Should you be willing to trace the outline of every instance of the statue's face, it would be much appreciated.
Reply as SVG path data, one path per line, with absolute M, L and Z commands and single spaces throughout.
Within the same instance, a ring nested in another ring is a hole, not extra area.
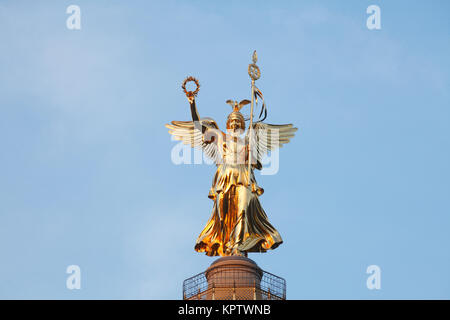
M 236 119 L 232 119 L 228 121 L 227 126 L 227 130 L 229 134 L 236 135 L 241 135 L 244 131 L 244 129 L 240 120 Z

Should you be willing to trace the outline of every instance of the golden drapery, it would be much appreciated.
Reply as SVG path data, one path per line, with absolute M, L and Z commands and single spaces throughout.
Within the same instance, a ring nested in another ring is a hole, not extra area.
M 280 245 L 283 241 L 279 233 L 270 223 L 259 201 L 259 196 L 263 193 L 263 189 L 258 187 L 252 170 L 249 185 L 248 180 L 248 169 L 247 164 L 229 164 L 225 163 L 218 166 L 209 195 L 214 202 L 212 214 L 205 227 L 196 241 L 195 250 L 199 252 L 204 252 L 209 256 L 246 255 L 247 252 L 264 252 L 269 249 L 273 249 Z

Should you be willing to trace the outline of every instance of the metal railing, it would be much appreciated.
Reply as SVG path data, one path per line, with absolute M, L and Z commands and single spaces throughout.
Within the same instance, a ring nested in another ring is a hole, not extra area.
M 254 277 L 246 277 L 238 270 L 235 272 L 228 272 L 221 277 L 215 277 L 213 283 L 208 283 L 205 273 L 205 271 L 183 281 L 183 299 L 188 300 L 213 300 L 217 299 L 226 300 L 286 300 L 286 280 L 268 272 L 264 271 L 261 280 L 257 282 Z M 229 281 L 233 279 L 235 281 Z

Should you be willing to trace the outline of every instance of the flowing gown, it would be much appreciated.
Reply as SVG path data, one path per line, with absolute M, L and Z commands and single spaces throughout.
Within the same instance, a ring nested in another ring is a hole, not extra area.
M 230 139 L 222 143 L 223 162 L 218 165 L 213 181 L 209 196 L 214 202 L 212 214 L 203 230 L 196 241 L 195 250 L 199 252 L 204 252 L 209 256 L 246 255 L 247 252 L 264 252 L 269 249 L 273 249 L 280 245 L 283 241 L 279 233 L 270 223 L 267 216 L 260 203 L 259 196 L 263 194 L 264 190 L 258 186 L 252 168 L 250 176 L 250 184 L 248 184 L 248 164 L 246 163 L 248 147 L 242 139 L 238 138 L 236 140 Z

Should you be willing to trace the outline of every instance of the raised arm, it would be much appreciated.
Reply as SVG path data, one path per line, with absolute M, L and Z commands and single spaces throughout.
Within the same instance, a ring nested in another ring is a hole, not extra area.
M 170 134 L 174 136 L 175 140 L 179 140 L 193 147 L 202 148 L 206 155 L 217 164 L 222 162 L 222 155 L 221 151 L 218 147 L 223 138 L 222 133 L 219 129 L 217 124 L 212 118 L 200 118 L 196 106 L 195 97 L 199 89 L 199 83 L 194 77 L 187 77 L 183 83 L 182 88 L 185 93 L 190 105 L 192 121 L 172 121 L 171 124 L 166 124 Z M 197 89 L 194 91 L 187 91 L 185 86 L 188 81 L 194 81 L 197 85 Z
M 201 124 L 200 117 L 199 115 L 196 107 L 195 96 L 192 94 L 191 94 L 187 96 L 187 97 L 190 104 L 191 114 L 195 129 L 196 129 L 202 132 L 202 134 L 204 134 L 207 128 Z
M 198 130 L 203 136 L 203 140 L 207 143 L 218 142 L 221 138 L 221 131 L 219 131 L 216 124 L 215 127 L 211 127 L 209 121 L 206 122 L 199 117 L 198 111 L 196 107 L 195 96 L 192 94 L 188 94 L 187 97 L 190 104 L 191 114 L 195 130 Z

